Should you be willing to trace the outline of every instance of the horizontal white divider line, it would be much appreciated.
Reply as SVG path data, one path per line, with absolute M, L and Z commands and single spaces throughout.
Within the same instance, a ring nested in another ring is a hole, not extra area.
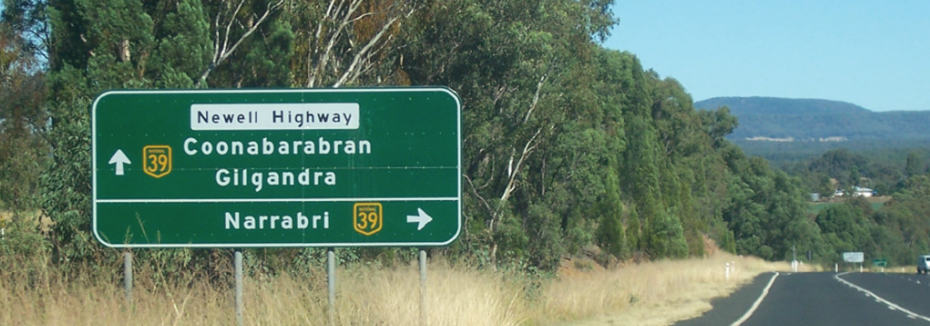
M 182 171 L 215 171 L 222 168 L 229 169 L 234 169 L 256 171 L 287 172 L 301 171 L 305 169 L 320 170 L 346 170 L 350 171 L 367 170 L 430 170 L 434 169 L 443 170 L 454 170 L 459 168 L 456 166 L 390 166 L 380 167 L 376 166 L 362 167 L 328 166 L 299 167 L 291 166 L 250 167 L 231 167 L 209 166 L 203 167 L 173 168 L 171 172 Z M 107 172 L 112 171 L 112 166 L 98 167 L 96 171 L 103 172 Z M 237 155 L 235 156 L 253 156 L 260 157 L 263 155 Z M 134 170 L 130 166 L 126 166 L 126 170 Z M 296 155 L 294 154 L 284 154 L 287 155 Z
M 320 242 L 298 243 L 210 243 L 188 244 L 132 244 L 128 245 L 124 244 L 103 244 L 112 248 L 281 248 L 286 247 L 290 248 L 297 247 L 305 248 L 310 247 L 316 248 L 329 247 L 388 247 L 402 247 L 445 246 L 450 244 L 452 240 L 439 242 L 435 241 L 411 242 L 344 242 L 332 243 Z
M 95 203 L 226 203 L 269 202 L 347 202 L 370 201 L 384 201 L 388 202 L 393 201 L 458 201 L 459 197 L 424 197 L 378 198 L 373 198 L 265 198 L 243 199 L 152 199 L 97 199 Z

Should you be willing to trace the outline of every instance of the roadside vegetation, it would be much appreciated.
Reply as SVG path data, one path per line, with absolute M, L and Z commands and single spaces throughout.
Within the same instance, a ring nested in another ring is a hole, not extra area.
M 453 262 L 443 257 L 434 257 L 429 265 L 427 301 L 430 325 L 545 325 L 597 323 L 613 320 L 625 325 L 661 325 L 697 316 L 710 309 L 709 300 L 714 297 L 725 296 L 760 273 L 775 270 L 788 271 L 790 266 L 785 262 L 773 263 L 756 258 L 740 257 L 724 252 L 717 252 L 706 257 L 630 264 L 605 269 L 595 262 L 581 258 L 564 261 L 558 272 L 548 276 L 534 276 L 528 273 L 476 268 L 468 262 Z M 166 274 L 167 267 L 144 262 L 134 274 L 135 282 L 131 304 L 127 301 L 118 275 L 111 272 L 86 270 L 74 278 L 51 267 L 47 254 L 18 259 L 2 258 L 0 263 L 11 268 L 0 269 L 0 325 L 226 325 L 235 323 L 233 287 L 229 278 L 210 280 L 194 273 Z M 337 270 L 336 325 L 417 325 L 419 321 L 419 275 L 415 260 L 390 266 L 368 262 L 349 263 Z M 244 284 L 245 320 L 246 325 L 329 325 L 325 264 L 305 264 L 276 274 L 250 268 Z M 732 263 L 728 280 L 725 267 Z M 255 258 L 255 252 L 247 255 L 247 261 Z M 111 271 L 119 266 L 108 266 Z

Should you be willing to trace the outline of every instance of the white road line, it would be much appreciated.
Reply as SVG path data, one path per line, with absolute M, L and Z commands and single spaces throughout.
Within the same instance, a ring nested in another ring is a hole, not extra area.
M 878 296 L 870 291 L 856 285 L 839 277 L 843 275 L 850 273 L 848 272 L 838 274 L 834 275 L 835 279 L 856 289 L 861 292 L 865 292 L 866 296 L 870 296 L 888 305 L 889 310 L 898 310 L 903 312 L 907 314 L 909 318 L 918 319 L 922 319 L 926 321 L 930 322 L 930 318 L 917 314 L 899 306 L 893 303 Z
M 768 293 L 771 287 L 779 273 L 775 272 L 768 284 L 764 289 L 760 296 L 754 303 L 751 307 L 741 318 L 734 322 L 731 326 L 739 326 L 749 318 L 752 317 L 751 316 L 761 303 L 762 301 Z

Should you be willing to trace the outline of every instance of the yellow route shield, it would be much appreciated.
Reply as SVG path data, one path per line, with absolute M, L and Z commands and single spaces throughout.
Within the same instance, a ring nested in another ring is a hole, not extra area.
M 368 236 L 372 235 L 380 231 L 383 225 L 383 212 L 381 203 L 356 203 L 353 207 L 353 225 L 355 230 L 361 234 Z
M 143 169 L 146 174 L 156 178 L 160 178 L 170 173 L 172 166 L 172 151 L 170 146 L 166 145 L 148 145 L 143 147 Z

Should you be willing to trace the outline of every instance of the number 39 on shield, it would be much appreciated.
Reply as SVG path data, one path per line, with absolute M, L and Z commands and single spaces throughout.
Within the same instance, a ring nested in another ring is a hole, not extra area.
M 382 229 L 383 215 L 382 205 L 379 203 L 356 203 L 353 207 L 353 224 L 354 228 L 357 232 L 366 236 L 370 236 L 376 233 Z
M 156 178 L 160 178 L 170 173 L 172 164 L 172 154 L 171 147 L 167 145 L 148 145 L 143 147 L 143 169 L 146 174 Z

